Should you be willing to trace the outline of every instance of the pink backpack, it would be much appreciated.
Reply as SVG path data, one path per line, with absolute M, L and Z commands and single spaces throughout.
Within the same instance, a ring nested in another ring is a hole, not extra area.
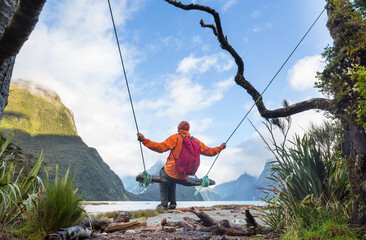
M 178 170 L 181 174 L 188 175 L 194 175 L 196 172 L 200 164 L 200 153 L 201 151 L 199 142 L 195 141 L 193 137 L 189 138 L 179 134 L 183 139 L 182 145 L 182 149 L 178 158 L 176 159 L 173 154 L 173 156 L 176 162 L 176 166 Z

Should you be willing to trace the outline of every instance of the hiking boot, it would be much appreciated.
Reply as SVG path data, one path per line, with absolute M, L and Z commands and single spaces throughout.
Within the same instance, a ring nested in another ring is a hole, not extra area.
M 167 210 L 168 209 L 168 205 L 166 204 L 160 204 L 155 208 L 158 210 Z
M 176 204 L 174 203 L 170 203 L 168 207 L 168 209 L 171 209 L 172 210 L 176 209 Z

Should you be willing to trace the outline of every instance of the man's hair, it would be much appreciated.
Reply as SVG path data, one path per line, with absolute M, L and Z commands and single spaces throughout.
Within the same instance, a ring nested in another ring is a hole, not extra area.
M 190 127 L 190 124 L 186 121 L 182 121 L 178 126 L 179 129 L 189 131 Z

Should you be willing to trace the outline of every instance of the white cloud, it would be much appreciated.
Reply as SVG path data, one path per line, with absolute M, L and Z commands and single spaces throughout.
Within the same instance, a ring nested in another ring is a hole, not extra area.
M 225 0 L 225 2 L 222 8 L 224 13 L 231 7 L 235 5 L 238 1 L 239 0 Z
M 160 92 L 165 93 L 157 100 L 145 99 L 138 104 L 139 111 L 154 111 L 159 117 L 168 116 L 171 120 L 176 121 L 185 118 L 191 113 L 199 111 L 209 107 L 216 102 L 222 99 L 225 92 L 229 90 L 234 85 L 234 81 L 230 78 L 219 82 L 213 83 L 212 87 L 206 88 L 198 83 L 192 81 L 190 77 L 179 75 L 171 75 L 166 81 L 165 89 Z
M 187 117 L 189 113 L 196 112 L 209 107 L 214 103 L 222 99 L 225 93 L 235 84 L 232 77 L 226 79 L 221 81 L 213 82 L 210 87 L 202 85 L 198 82 L 195 82 L 191 79 L 198 74 L 214 69 L 218 72 L 226 71 L 232 68 L 234 64 L 232 60 L 222 53 L 209 56 L 205 56 L 197 58 L 192 55 L 189 56 L 180 61 L 177 68 L 177 74 L 165 76 L 165 84 L 160 91 L 159 99 L 150 99 L 146 98 L 137 104 L 137 109 L 143 112 L 152 111 L 156 115 L 160 117 L 167 116 L 174 122 Z
M 261 31 L 262 30 L 258 27 L 253 27 L 252 30 L 254 33 L 257 33 Z
M 303 91 L 310 88 L 313 88 L 316 80 L 316 72 L 324 69 L 325 65 L 323 58 L 319 55 L 314 55 L 316 56 L 308 56 L 303 58 L 296 62 L 296 64 L 289 70 L 287 78 L 290 83 L 291 87 L 295 90 L 299 91 Z
M 230 69 L 234 66 L 234 64 L 233 60 L 223 53 L 219 53 L 219 54 L 210 55 L 206 55 L 202 57 L 195 57 L 192 53 L 190 56 L 186 57 L 179 62 L 178 65 L 177 72 L 186 73 L 203 73 L 209 71 L 213 67 L 216 71 L 221 72 L 226 71 Z
M 253 12 L 252 12 L 251 16 L 254 18 L 259 18 L 257 17 L 261 16 L 261 12 L 257 10 Z
M 130 110 L 125 90 L 121 90 L 124 85 L 121 81 L 121 68 L 117 49 L 112 29 L 108 6 L 105 2 L 97 2 L 89 0 L 74 1 L 66 0 L 55 4 L 52 14 L 43 16 L 37 26 L 17 57 L 16 65 L 14 70 L 13 77 L 27 79 L 49 87 L 56 91 L 65 105 L 73 112 L 78 133 L 89 146 L 96 148 L 106 163 L 119 175 L 135 174 L 139 163 L 136 159 L 139 153 L 132 122 L 126 116 L 130 116 Z M 139 8 L 142 1 L 112 1 L 114 8 L 115 19 L 120 31 L 125 26 L 126 22 Z M 129 75 L 133 75 L 136 64 L 140 62 L 143 55 L 134 46 L 122 44 L 126 67 Z M 127 162 L 131 168 L 119 167 Z

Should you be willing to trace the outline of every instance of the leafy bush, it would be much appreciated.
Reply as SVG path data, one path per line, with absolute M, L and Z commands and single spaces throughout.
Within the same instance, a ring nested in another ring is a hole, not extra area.
M 349 187 L 345 163 L 344 159 L 337 149 L 338 142 L 341 136 L 341 131 L 336 127 L 329 123 L 325 123 L 322 127 L 311 126 L 311 128 L 303 137 L 295 136 L 293 141 L 286 143 L 278 144 L 273 140 L 275 149 L 270 149 L 277 159 L 271 163 L 271 172 L 268 177 L 274 184 L 261 190 L 267 195 L 264 200 L 268 205 L 264 210 L 263 220 L 269 225 L 281 232 L 285 232 L 285 239 L 327 239 L 332 236 L 342 236 L 342 234 L 348 234 L 350 240 L 355 234 L 346 227 L 343 232 L 334 229 L 341 229 L 346 224 L 349 214 L 348 207 L 350 189 Z M 288 131 L 290 120 L 286 122 L 277 120 L 267 124 L 267 128 L 272 130 L 272 125 L 268 124 L 274 124 L 279 127 L 286 137 Z M 331 227 L 330 223 L 335 223 Z
M 26 178 L 20 179 L 21 174 L 23 169 L 20 170 L 15 178 L 16 170 L 14 164 L 7 164 L 7 156 L 2 156 L 12 139 L 13 135 L 5 141 L 0 130 L 0 142 L 1 146 L 0 159 L 0 204 L 0 231 L 18 220 L 22 213 L 27 213 L 31 208 L 33 199 L 40 190 L 43 182 L 37 177 L 43 160 L 42 153 Z
M 357 112 L 357 122 L 362 125 L 366 132 L 366 101 L 365 103 L 366 95 L 366 67 L 359 66 L 355 66 L 355 73 L 351 78 L 352 80 L 356 80 L 355 89 L 360 95 L 360 97 L 357 101 L 358 105 Z
M 34 233 L 34 235 L 43 235 L 57 231 L 60 228 L 66 228 L 77 224 L 86 213 L 81 204 L 82 199 L 78 198 L 75 191 L 72 188 L 73 177 L 68 181 L 69 169 L 66 172 L 64 177 L 60 180 L 58 178 L 58 167 L 56 164 L 56 173 L 54 183 L 50 184 L 49 174 L 48 169 L 46 172 L 47 176 L 46 180 L 45 193 L 39 196 L 33 203 L 33 207 L 29 221 L 24 228 L 24 231 L 30 233 Z

